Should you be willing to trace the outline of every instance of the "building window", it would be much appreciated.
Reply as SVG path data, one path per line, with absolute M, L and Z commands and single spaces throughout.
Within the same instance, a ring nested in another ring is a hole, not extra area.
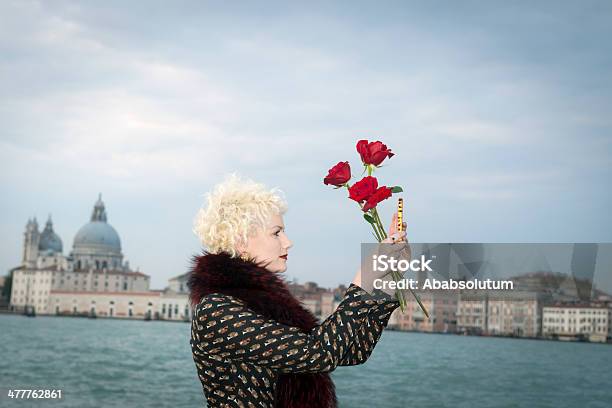
M 128 289 L 128 285 L 126 281 L 125 283 L 124 281 L 123 290 L 127 290 Z

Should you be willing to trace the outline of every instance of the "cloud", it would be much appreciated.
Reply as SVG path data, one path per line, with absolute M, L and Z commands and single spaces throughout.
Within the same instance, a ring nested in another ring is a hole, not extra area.
M 324 262 L 327 242 L 305 242 L 322 236 L 335 242 L 368 234 L 336 200 L 320 183 L 327 169 L 341 159 L 358 165 L 354 146 L 357 139 L 383 140 L 398 154 L 377 174 L 405 187 L 407 202 L 422 236 L 457 237 L 478 241 L 480 237 L 514 233 L 523 236 L 609 239 L 603 209 L 612 199 L 607 186 L 612 166 L 610 68 L 609 26 L 602 23 L 607 12 L 580 9 L 584 20 L 572 25 L 575 6 L 535 7 L 465 6 L 434 10 L 425 4 L 349 7 L 330 2 L 315 9 L 300 5 L 262 5 L 249 9 L 211 3 L 190 3 L 189 10 L 150 3 L 111 5 L 96 3 L 15 1 L 0 4 L 0 43 L 4 57 L 0 63 L 0 121 L 0 155 L 3 195 L 14 198 L 4 204 L 5 242 L 12 242 L 12 254 L 18 254 L 23 224 L 32 211 L 43 212 L 58 208 L 90 208 L 95 193 L 115 194 L 115 211 L 129 213 L 120 229 L 139 243 L 148 236 L 139 232 L 155 218 L 156 230 L 175 237 L 177 246 L 190 247 L 193 238 L 187 226 L 202 192 L 231 170 L 286 188 L 292 200 L 292 228 L 304 254 L 319 253 Z M 173 265 L 181 265 L 183 253 L 163 255 L 164 269 L 146 261 L 148 251 L 164 254 L 163 243 L 152 242 L 149 249 L 131 242 L 129 258 L 155 276 L 157 286 L 180 271 L 167 271 Z M 495 214 L 522 214 L 528 202 L 534 215 L 549 214 L 551 201 L 564 218 L 576 220 L 560 226 L 552 217 L 534 230 L 524 229 L 510 216 L 498 222 Z M 324 273 L 310 277 L 315 261 L 305 254 L 294 272 L 329 285 L 344 279 Z M 143 196 L 157 205 L 134 211 Z

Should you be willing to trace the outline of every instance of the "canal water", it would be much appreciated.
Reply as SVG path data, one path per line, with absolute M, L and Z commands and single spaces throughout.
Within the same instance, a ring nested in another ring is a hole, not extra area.
M 364 365 L 338 368 L 332 373 L 341 408 L 441 407 L 612 407 L 612 345 L 479 337 L 385 331 L 370 359 Z M 117 407 L 205 407 L 205 401 L 192 358 L 189 342 L 190 323 L 154 322 L 60 317 L 28 317 L 0 314 L 0 406 Z M 11 400 L 7 397 L 8 389 L 62 389 L 62 401 L 40 401 Z

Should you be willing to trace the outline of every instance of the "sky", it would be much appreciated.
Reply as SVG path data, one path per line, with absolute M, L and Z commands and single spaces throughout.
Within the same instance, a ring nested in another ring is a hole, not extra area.
M 165 288 L 168 279 L 188 271 L 191 257 L 202 249 L 191 228 L 205 193 L 232 171 L 284 191 L 290 207 L 284 219 L 292 243 L 286 277 L 330 287 L 350 283 L 359 265 L 360 243 L 371 240 L 370 228 L 344 190 L 334 190 L 321 182 L 330 167 L 340 161 L 350 161 L 356 181 L 362 173 L 354 144 L 361 139 L 384 141 L 396 154 L 375 173 L 381 184 L 402 186 L 410 242 L 612 242 L 612 75 L 612 4 L 606 1 L 478 2 L 226 2 L 10 1 L 0 2 L 0 235 L 0 268 L 4 273 L 21 262 L 24 229 L 29 217 L 36 216 L 41 227 L 50 213 L 67 255 L 77 230 L 88 221 L 99 192 L 102 196 L 110 223 L 121 236 L 123 254 L 131 266 L 151 276 L 152 288 Z M 389 221 L 395 204 L 390 200 L 379 205 L 382 218 Z M 604 287 L 612 291 L 612 278 L 605 276 Z

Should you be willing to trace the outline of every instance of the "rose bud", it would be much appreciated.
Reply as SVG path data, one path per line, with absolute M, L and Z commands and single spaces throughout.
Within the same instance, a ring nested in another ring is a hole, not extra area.
M 324 179 L 324 185 L 333 185 L 339 187 L 343 185 L 350 180 L 351 176 L 351 171 L 350 166 L 348 162 L 340 162 L 328 171 L 328 175 Z
M 364 212 L 376 207 L 378 203 L 392 196 L 392 189 L 385 186 L 382 186 L 375 191 L 367 200 L 363 208 Z
M 357 144 L 356 148 L 361 157 L 362 162 L 366 165 L 370 165 L 379 166 L 383 162 L 386 157 L 391 158 L 394 154 L 386 145 L 379 141 L 373 142 L 369 142 L 366 140 L 360 140 Z
M 370 176 L 366 176 L 361 180 L 355 183 L 353 186 L 349 187 L 349 198 L 360 203 L 368 199 L 376 190 L 378 186 L 377 178 Z

